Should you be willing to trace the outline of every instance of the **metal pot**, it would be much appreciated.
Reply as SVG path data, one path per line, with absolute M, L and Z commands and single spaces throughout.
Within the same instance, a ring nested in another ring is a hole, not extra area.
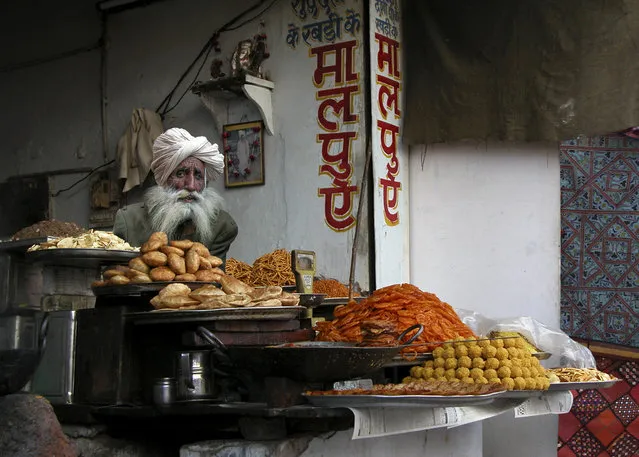
M 22 346 L 9 349 L 0 349 L 0 396 L 7 395 L 17 392 L 21 389 L 29 382 L 36 370 L 39 364 L 46 345 L 46 339 L 49 322 L 49 315 L 45 313 L 40 324 L 38 335 L 37 348 L 27 342 Z
M 216 348 L 216 353 L 221 352 L 225 354 L 233 365 L 261 376 L 285 377 L 303 382 L 331 382 L 351 379 L 369 375 L 382 368 L 398 355 L 401 349 L 409 345 L 423 332 L 423 325 L 417 324 L 408 328 L 397 338 L 400 342 L 407 334 L 415 330 L 419 330 L 401 345 L 387 347 L 362 347 L 352 343 L 310 342 L 291 343 L 275 346 L 225 346 L 214 334 L 204 327 L 198 327 L 198 334 Z
M 215 396 L 214 374 L 213 373 L 211 351 L 186 351 L 178 353 L 177 400 L 188 400 L 212 398 Z

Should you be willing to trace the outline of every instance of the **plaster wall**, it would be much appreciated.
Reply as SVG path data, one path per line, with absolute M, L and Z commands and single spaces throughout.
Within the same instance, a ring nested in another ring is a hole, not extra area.
M 473 310 L 492 318 L 530 316 L 546 324 L 559 328 L 560 268 L 560 238 L 559 154 L 557 144 L 512 145 L 468 142 L 413 148 L 410 155 L 410 212 L 411 282 L 421 288 L 434 293 L 454 307 Z M 493 457 L 510 456 L 515 448 L 518 456 L 543 457 L 556 455 L 557 416 L 545 416 L 537 418 L 514 419 L 514 414 L 504 414 L 484 422 L 484 454 Z
M 0 181 L 16 175 L 95 167 L 115 158 L 117 141 L 124 131 L 133 109 L 141 107 L 155 110 L 215 30 L 256 2 L 247 0 L 229 2 L 202 0 L 167 1 L 107 16 L 107 150 L 103 150 L 102 140 L 100 88 L 100 51 L 96 50 L 20 69 L 11 68 L 14 64 L 44 58 L 75 48 L 93 45 L 100 36 L 100 19 L 92 2 L 73 0 L 57 7 L 36 8 L 34 2 L 21 2 L 11 14 L 2 15 L 0 37 L 16 44 L 0 56 L 0 95 L 12 109 L 4 112 L 0 132 L 5 141 L 1 153 Z M 228 210 L 238 222 L 240 233 L 228 255 L 250 263 L 260 255 L 277 248 L 315 250 L 318 254 L 317 264 L 319 273 L 346 281 L 348 274 L 348 262 L 354 231 L 335 232 L 324 224 L 324 200 L 318 196 L 318 187 L 326 186 L 318 172 L 321 162 L 320 147 L 316 140 L 318 103 L 312 79 L 315 63 L 305 44 L 292 50 L 285 41 L 288 25 L 296 19 L 290 2 L 278 2 L 262 16 L 270 57 L 264 64 L 267 77 L 277 84 L 272 95 L 276 135 L 264 137 L 266 185 L 226 190 L 221 180 L 212 184 L 225 198 Z M 178 126 L 221 145 L 221 136 L 210 113 L 195 95 L 188 91 L 179 105 L 164 120 L 164 128 Z M 53 217 L 88 225 L 90 179 L 53 199 Z M 237 42 L 260 32 L 257 20 L 220 36 L 221 55 L 210 54 L 197 79 L 208 80 L 211 60 L 218 57 L 229 60 Z M 360 114 L 359 133 L 352 155 L 353 173 L 352 183 L 360 185 L 364 159 L 364 80 L 361 76 L 362 91 L 354 100 L 355 111 Z M 261 116 L 253 104 L 239 101 L 228 104 L 224 112 L 217 113 L 225 124 L 259 120 Z M 356 277 L 365 287 L 368 283 L 368 228 L 363 226 Z M 363 28 L 359 31 L 356 69 L 363 74 Z M 72 174 L 55 178 L 53 191 L 72 183 L 79 175 Z M 363 13 L 362 0 L 349 0 L 341 9 L 350 8 Z M 142 198 L 139 189 L 127 197 L 127 204 Z M 176 100 L 188 87 L 183 84 L 178 90 Z M 26 31 L 25 23 L 34 24 Z M 246 16 L 251 17 L 263 7 Z

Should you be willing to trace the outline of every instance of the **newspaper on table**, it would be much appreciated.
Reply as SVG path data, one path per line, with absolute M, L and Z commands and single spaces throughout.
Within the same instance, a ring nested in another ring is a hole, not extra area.
M 354 427 L 352 439 L 372 438 L 395 435 L 438 428 L 449 428 L 461 426 L 488 419 L 514 409 L 516 417 L 529 417 L 548 414 L 562 414 L 571 410 L 573 397 L 569 391 L 559 391 L 555 392 L 545 392 L 541 395 L 528 398 L 499 399 L 489 404 L 483 405 L 460 407 L 409 407 L 349 408 L 354 414 Z
M 540 396 L 530 398 L 515 408 L 515 417 L 529 417 L 550 414 L 564 414 L 570 411 L 573 403 L 573 394 L 569 391 L 557 391 L 555 392 L 546 392 Z
M 512 409 L 522 403 L 524 399 L 501 399 L 492 403 L 484 405 L 461 407 L 413 407 L 349 408 L 354 413 L 354 424 L 353 439 L 371 438 L 394 435 L 437 428 L 449 428 L 468 424 L 486 419 L 495 416 Z

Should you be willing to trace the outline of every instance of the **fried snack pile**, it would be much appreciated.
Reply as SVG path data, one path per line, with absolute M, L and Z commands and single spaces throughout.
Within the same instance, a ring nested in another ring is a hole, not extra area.
M 318 279 L 313 282 L 313 293 L 320 294 L 326 294 L 328 298 L 337 298 L 348 297 L 348 287 L 340 282 L 334 279 Z
M 189 286 L 179 283 L 170 284 L 164 288 L 151 300 L 151 304 L 157 309 L 168 310 L 209 310 L 223 308 L 295 306 L 299 304 L 299 296 L 285 292 L 278 285 L 255 289 L 230 276 L 223 274 L 220 280 L 221 289 L 213 285 L 203 286 L 192 291 Z
M 138 249 L 132 247 L 122 239 L 118 237 L 111 232 L 97 231 L 92 230 L 74 237 L 59 238 L 46 242 L 34 245 L 29 248 L 27 252 L 50 249 L 65 249 L 69 248 L 86 249 L 102 249 L 113 250 L 136 251 Z
M 256 286 L 262 286 L 275 285 L 280 286 L 291 285 L 295 285 L 295 278 L 291 268 L 291 253 L 283 249 L 279 249 L 264 255 L 255 260 L 252 267 L 251 276 L 251 285 Z
M 279 249 L 264 255 L 255 260 L 252 266 L 246 263 L 233 258 L 227 259 L 226 266 L 226 273 L 252 286 L 280 286 L 295 285 L 295 278 L 291 266 L 291 253 L 283 249 Z
M 19 230 L 10 238 L 15 241 L 19 240 L 23 240 L 31 238 L 48 237 L 61 238 L 78 236 L 87 230 L 72 222 L 68 222 L 52 220 L 44 220 Z
M 334 311 L 335 321 L 318 322 L 315 328 L 318 332 L 317 340 L 324 341 L 347 342 L 362 342 L 363 338 L 361 328 L 362 322 L 371 321 L 384 322 L 394 327 L 394 333 L 398 334 L 407 328 L 418 323 L 424 325 L 424 332 L 415 340 L 416 346 L 404 348 L 402 352 L 429 352 L 432 347 L 426 344 L 418 344 L 454 339 L 458 337 L 471 338 L 476 338 L 472 331 L 461 321 L 451 306 L 438 299 L 434 294 L 422 292 L 419 288 L 409 284 L 398 284 L 379 289 L 367 298 L 357 303 L 351 302 L 347 305 L 337 307 Z M 390 332 L 386 331 L 385 336 Z
M 480 384 L 499 383 L 508 390 L 548 390 L 550 383 L 544 368 L 540 364 L 538 359 L 532 356 L 530 352 L 526 350 L 523 338 L 506 338 L 508 339 L 479 340 L 448 342 L 433 350 L 434 360 L 428 361 L 421 365 L 412 367 L 410 371 L 410 376 L 404 379 L 404 383 L 435 380 L 442 381 L 459 381 L 470 384 Z
M 93 288 L 108 285 L 122 285 L 131 283 L 138 284 L 159 281 L 164 282 L 171 281 L 194 282 L 218 282 L 224 273 L 220 268 L 223 262 L 220 258 L 211 255 L 207 247 L 202 244 L 188 240 L 176 240 L 169 242 L 166 234 L 162 232 L 156 232 L 151 235 L 148 241 L 144 243 L 140 249 L 141 255 L 129 261 L 128 266 L 114 266 L 103 272 L 103 280 L 92 283 Z
M 557 376 L 560 382 L 586 382 L 609 381 L 618 379 L 608 374 L 595 369 L 583 368 L 573 368 L 567 367 L 565 368 L 556 368 L 545 370 L 550 374 Z
M 249 284 L 251 283 L 251 275 L 252 269 L 251 265 L 236 259 L 232 258 L 227 258 L 226 265 L 225 269 L 227 274 L 234 277 L 239 280 Z
M 343 395 L 383 395 L 388 396 L 411 395 L 435 395 L 439 396 L 462 395 L 483 395 L 503 391 L 504 387 L 500 383 L 471 384 L 458 381 L 438 381 L 433 380 L 399 384 L 374 385 L 372 389 L 354 389 L 340 390 L 318 391 L 308 391 L 304 393 L 307 395 L 334 395 L 338 396 Z

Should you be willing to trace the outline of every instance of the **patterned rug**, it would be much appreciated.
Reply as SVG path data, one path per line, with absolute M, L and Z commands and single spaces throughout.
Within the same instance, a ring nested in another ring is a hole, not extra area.
M 620 135 L 608 135 L 599 137 L 574 139 L 561 144 L 561 251 L 562 255 L 561 326 L 564 331 L 574 337 L 634 347 L 639 347 L 639 216 L 639 141 Z
M 639 363 L 635 361 L 614 360 L 610 358 L 596 357 L 598 368 L 623 380 L 608 389 L 573 391 L 574 400 L 571 412 L 559 416 L 558 457 L 639 457 Z

